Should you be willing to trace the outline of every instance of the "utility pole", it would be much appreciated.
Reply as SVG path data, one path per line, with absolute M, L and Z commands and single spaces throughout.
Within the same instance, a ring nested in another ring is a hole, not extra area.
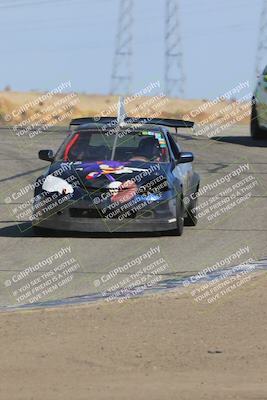
M 118 23 L 118 29 L 116 39 L 115 55 L 114 56 L 112 73 L 111 82 L 111 94 L 115 94 L 128 95 L 131 93 L 132 73 L 132 58 L 133 50 L 132 52 L 133 32 L 133 0 L 120 0 L 120 5 Z
M 166 2 L 165 36 L 165 92 L 167 96 L 174 97 L 183 97 L 185 92 L 185 77 L 183 65 L 183 60 L 182 41 L 180 33 L 180 26 L 179 13 L 178 0 L 165 0 Z

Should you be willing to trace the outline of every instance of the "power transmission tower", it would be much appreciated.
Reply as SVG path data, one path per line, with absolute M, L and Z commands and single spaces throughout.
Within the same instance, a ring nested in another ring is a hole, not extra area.
M 120 7 L 118 23 L 118 30 L 116 38 L 116 45 L 114 58 L 113 65 L 112 75 L 111 90 L 111 94 L 121 94 L 126 95 L 130 94 L 131 89 L 132 75 L 132 70 L 131 66 L 132 60 L 132 42 L 133 36 L 132 32 L 133 24 L 133 0 L 120 0 Z
M 183 66 L 183 61 L 182 42 L 180 34 L 180 28 L 179 13 L 178 0 L 166 0 L 166 9 L 165 32 L 165 91 L 167 96 L 174 97 L 184 96 L 185 76 Z
M 263 69 L 267 63 L 266 61 L 267 57 L 267 0 L 263 0 L 262 10 L 260 20 L 260 26 L 258 43 L 256 61 L 256 76 L 260 75 L 262 73 Z M 263 61 L 265 61 L 265 65 L 263 65 Z

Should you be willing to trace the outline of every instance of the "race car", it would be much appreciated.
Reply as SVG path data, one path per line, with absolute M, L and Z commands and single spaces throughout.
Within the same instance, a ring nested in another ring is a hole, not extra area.
M 267 138 L 267 65 L 263 72 L 259 77 L 257 83 L 252 99 L 251 122 L 251 136 L 254 140 Z
M 193 127 L 193 122 L 165 119 L 141 119 L 104 117 L 97 121 L 93 118 L 76 119 L 71 122 L 71 131 L 54 156 L 53 150 L 40 150 L 39 159 L 51 162 L 49 168 L 36 180 L 33 206 L 32 227 L 38 233 L 44 233 L 48 229 L 67 231 L 98 232 L 158 232 L 170 230 L 178 236 L 182 235 L 184 223 L 192 226 L 197 224 L 197 202 L 200 177 L 193 169 L 192 162 L 194 157 L 191 152 L 184 152 L 174 138 L 175 134 L 170 134 L 170 128 Z

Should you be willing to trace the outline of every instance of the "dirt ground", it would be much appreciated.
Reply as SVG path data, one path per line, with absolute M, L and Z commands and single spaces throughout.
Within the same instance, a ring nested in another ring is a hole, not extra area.
M 0 369 L 0 399 L 7 400 L 47 400 L 114 399 L 118 400 L 209 399 L 267 399 L 267 313 L 266 272 L 254 276 L 250 282 L 232 294 L 214 304 L 202 307 L 193 300 L 189 289 L 180 289 L 170 293 L 129 300 L 122 304 L 105 302 L 54 309 L 0 313 L 0 330 L 1 334 L 0 349 L 1 358 Z

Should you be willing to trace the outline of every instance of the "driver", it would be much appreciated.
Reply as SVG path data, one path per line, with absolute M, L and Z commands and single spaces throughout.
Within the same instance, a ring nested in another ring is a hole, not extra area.
M 136 154 L 129 160 L 132 161 L 157 161 L 157 162 L 161 161 L 161 156 L 162 156 L 160 147 L 159 142 L 155 137 L 149 137 L 141 140 L 137 149 Z

